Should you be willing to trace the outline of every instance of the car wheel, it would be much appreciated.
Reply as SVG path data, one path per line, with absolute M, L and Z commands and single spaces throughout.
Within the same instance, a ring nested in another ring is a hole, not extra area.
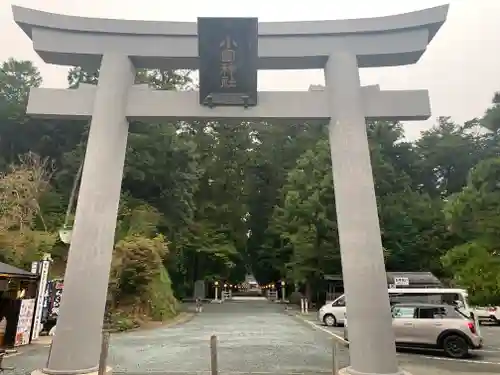
M 456 358 L 465 358 L 468 354 L 469 346 L 466 340 L 462 337 L 458 335 L 448 335 L 443 341 L 443 348 L 445 352 L 449 357 Z
M 333 327 L 337 326 L 337 322 L 335 316 L 331 314 L 326 314 L 328 315 L 325 315 L 323 320 L 326 326 Z

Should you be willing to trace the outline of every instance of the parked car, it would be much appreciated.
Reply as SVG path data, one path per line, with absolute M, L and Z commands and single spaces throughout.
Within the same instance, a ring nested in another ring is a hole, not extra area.
M 488 321 L 496 324 L 500 324 L 500 306 L 492 306 L 488 307 L 478 307 L 474 308 L 474 313 L 480 322 L 481 321 Z
M 456 307 L 449 305 L 423 304 L 416 303 L 394 304 L 391 309 L 393 319 L 392 323 L 397 347 L 412 348 L 424 348 L 442 349 L 449 356 L 453 358 L 462 358 L 467 357 L 470 349 L 480 349 L 483 344 L 483 340 L 478 331 L 475 322 Z M 344 324 L 344 338 L 348 341 L 348 324 Z
M 343 295 L 334 301 L 326 304 L 321 307 L 318 311 L 318 320 L 328 326 L 336 326 L 344 323 L 344 318 L 346 310 L 345 296 Z
M 398 288 L 389 288 L 388 293 L 391 304 L 402 303 L 420 303 L 443 304 L 453 304 L 460 307 L 468 316 L 471 311 L 467 301 L 467 291 L 462 289 L 438 288 L 408 288 L 400 287 Z M 318 314 L 318 320 L 328 326 L 336 326 L 344 323 L 344 316 L 346 312 L 346 302 L 345 295 L 341 295 L 332 302 L 328 302 L 319 309 Z

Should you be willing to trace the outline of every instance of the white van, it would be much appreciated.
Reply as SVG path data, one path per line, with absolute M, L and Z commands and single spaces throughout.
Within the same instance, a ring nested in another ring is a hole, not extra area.
M 470 315 L 471 310 L 468 304 L 466 290 L 462 289 L 438 288 L 390 288 L 388 291 L 391 304 L 408 302 L 415 303 L 452 304 L 458 303 L 467 315 Z M 326 304 L 321 307 L 318 312 L 318 319 L 327 326 L 337 326 L 340 324 L 344 324 L 346 312 L 346 308 L 345 295 L 342 295 L 332 302 Z

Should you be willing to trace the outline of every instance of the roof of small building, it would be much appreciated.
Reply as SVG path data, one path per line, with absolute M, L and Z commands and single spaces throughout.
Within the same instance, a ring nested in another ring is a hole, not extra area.
M 434 275 L 430 272 L 387 272 L 387 278 L 388 284 L 394 284 L 396 278 L 407 278 L 410 284 L 418 285 L 437 286 L 442 286 L 441 281 Z M 323 280 L 334 281 L 342 281 L 342 275 L 325 275 Z
M 20 277 L 33 278 L 33 279 L 38 277 L 38 275 L 13 266 L 7 264 L 2 262 L 0 262 L 0 276 L 4 276 L 10 277 L 8 276 Z
M 421 285 L 423 284 L 428 285 L 432 285 L 441 286 L 442 284 L 440 280 L 434 275 L 430 272 L 387 272 L 388 283 L 394 284 L 396 278 L 407 278 L 411 284 L 417 284 Z

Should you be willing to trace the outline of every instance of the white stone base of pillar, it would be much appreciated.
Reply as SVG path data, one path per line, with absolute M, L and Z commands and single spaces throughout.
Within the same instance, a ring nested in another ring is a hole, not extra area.
M 31 375 L 48 375 L 42 370 L 38 369 L 31 372 Z M 71 375 L 98 375 L 98 371 L 93 371 L 95 372 L 84 373 L 80 374 L 76 373 L 71 373 Z M 106 372 L 105 370 L 104 375 L 111 375 L 113 371 L 112 372 L 112 368 L 108 366 L 107 368 L 106 366 Z M 67 373 L 60 371 L 62 372 L 58 372 L 50 371 L 50 374 L 52 375 L 59 374 L 64 375 L 68 375 Z
M 338 375 L 413 375 L 401 369 L 396 373 L 389 374 L 369 373 L 359 372 L 354 370 L 350 367 L 345 367 L 347 368 L 343 368 L 338 371 Z

